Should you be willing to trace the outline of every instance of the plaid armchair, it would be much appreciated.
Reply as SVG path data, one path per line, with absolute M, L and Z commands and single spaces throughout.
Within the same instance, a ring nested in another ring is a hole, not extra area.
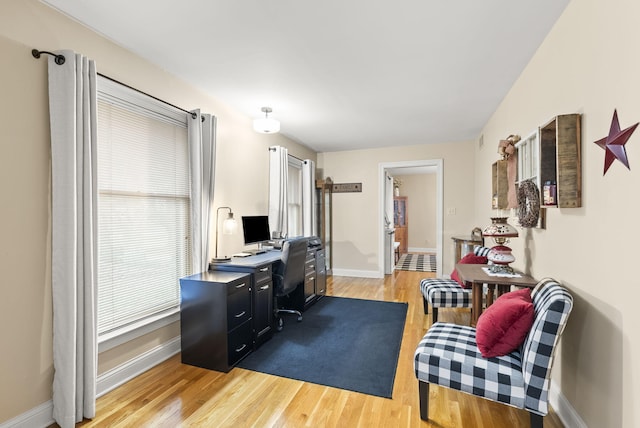
M 551 370 L 556 346 L 563 331 L 572 308 L 573 300 L 567 290 L 550 278 L 539 282 L 532 293 L 535 318 L 531 329 L 521 347 L 517 350 L 504 356 L 483 358 L 476 344 L 476 328 L 445 323 L 436 323 L 430 328 L 417 347 L 415 354 L 414 366 L 419 385 L 421 419 L 428 420 L 429 384 L 436 384 L 523 409 L 530 412 L 531 427 L 543 427 L 543 415 L 548 414 L 548 396 Z
M 429 305 L 432 307 L 432 323 L 436 323 L 438 315 L 438 308 L 471 308 L 472 304 L 472 296 L 471 289 L 462 288 L 458 282 L 453 279 L 435 278 L 429 278 L 421 280 L 420 285 L 421 292 L 423 296 L 424 313 L 428 315 Z M 477 256 L 486 256 L 490 249 L 482 246 L 476 246 L 473 253 Z

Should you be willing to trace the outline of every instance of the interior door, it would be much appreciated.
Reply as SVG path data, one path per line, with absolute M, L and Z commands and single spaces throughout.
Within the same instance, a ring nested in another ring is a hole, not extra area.
M 395 268 L 395 261 L 393 244 L 396 241 L 394 236 L 395 232 L 393 220 L 394 219 L 393 182 L 393 177 L 387 173 L 385 173 L 386 177 L 385 176 L 384 204 L 385 208 L 384 223 L 383 225 L 384 229 L 385 242 L 384 246 L 385 258 L 385 266 L 384 270 L 385 274 L 392 274 Z

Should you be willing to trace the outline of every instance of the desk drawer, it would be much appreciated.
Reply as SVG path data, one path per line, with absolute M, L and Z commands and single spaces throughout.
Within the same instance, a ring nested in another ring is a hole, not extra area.
M 227 331 L 231 331 L 236 327 L 251 318 L 251 295 L 249 286 L 247 285 L 236 290 L 231 294 L 227 296 Z
M 315 257 L 313 258 L 307 259 L 305 262 L 305 275 L 315 272 L 316 268 L 316 262 Z
M 251 277 L 247 274 L 240 279 L 227 283 L 227 295 L 230 296 L 236 293 L 249 293 Z
M 228 365 L 232 366 L 252 350 L 252 328 L 251 321 L 247 321 L 239 326 L 228 334 Z
M 270 262 L 269 264 L 263 265 L 258 267 L 255 272 L 255 278 L 256 284 L 259 284 L 266 281 L 270 281 L 272 278 L 272 265 Z

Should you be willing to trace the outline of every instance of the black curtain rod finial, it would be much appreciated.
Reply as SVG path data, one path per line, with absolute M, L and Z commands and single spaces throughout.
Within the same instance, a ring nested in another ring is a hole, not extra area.
M 31 53 L 34 58 L 39 59 L 41 56 L 41 54 L 45 54 L 50 55 L 55 57 L 55 63 L 59 65 L 60 65 L 64 64 L 66 60 L 64 56 L 60 54 L 60 55 L 51 52 L 45 51 L 40 51 L 36 49 L 32 49 Z

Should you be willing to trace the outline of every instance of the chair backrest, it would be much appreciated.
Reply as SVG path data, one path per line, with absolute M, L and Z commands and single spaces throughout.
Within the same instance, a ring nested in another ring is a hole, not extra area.
M 308 238 L 298 238 L 285 241 L 282 247 L 281 263 L 276 266 L 274 277 L 275 281 L 275 294 L 280 296 L 289 294 L 297 288 L 299 284 L 304 283 L 305 269 L 305 263 L 308 246 Z
M 486 257 L 488 254 L 490 250 L 490 248 L 483 246 L 475 246 L 474 249 L 474 255 L 478 256 L 482 256 Z
M 525 385 L 525 408 L 536 413 L 543 415 L 548 414 L 548 395 L 550 383 L 550 375 L 556 347 L 564 329 L 573 305 L 573 299 L 567 290 L 552 279 L 547 278 L 540 281 L 532 292 L 532 297 L 535 315 L 532 327 L 520 349 L 522 361 L 522 367 Z

